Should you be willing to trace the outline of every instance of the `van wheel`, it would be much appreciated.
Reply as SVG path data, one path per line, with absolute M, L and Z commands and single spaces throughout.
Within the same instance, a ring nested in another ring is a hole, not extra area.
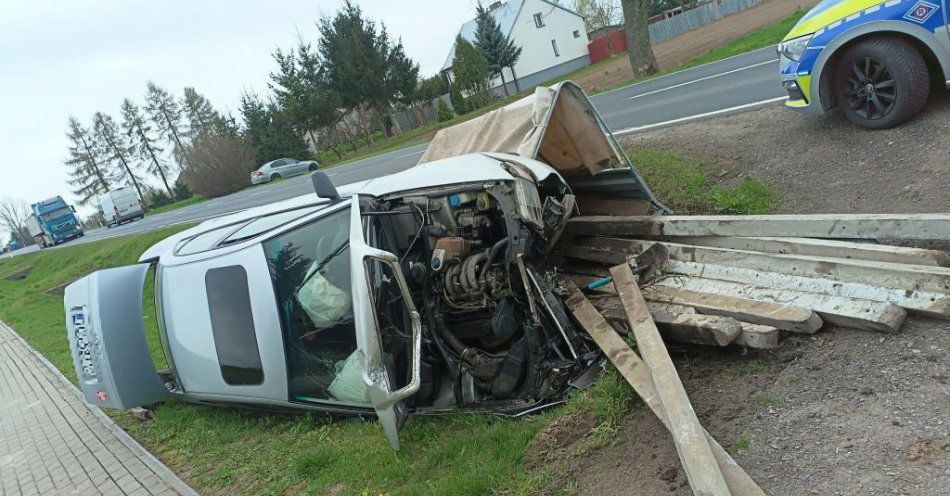
M 275 181 L 280 179 L 281 178 L 280 174 L 274 173 L 276 174 L 272 174 L 270 178 L 270 181 Z
M 920 112 L 925 104 L 929 93 L 930 81 L 926 65 L 920 53 L 906 40 L 895 37 L 879 37 L 862 41 L 850 47 L 839 57 L 835 72 L 835 88 L 836 98 L 846 118 L 857 125 L 867 129 L 882 129 L 897 126 Z

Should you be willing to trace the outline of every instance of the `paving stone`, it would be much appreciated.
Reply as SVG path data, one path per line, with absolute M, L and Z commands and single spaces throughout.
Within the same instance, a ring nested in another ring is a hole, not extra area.
M 102 494 L 106 495 L 195 494 L 156 460 L 148 456 L 129 438 L 121 438 L 106 424 L 111 421 L 83 402 L 74 387 L 66 381 L 6 326 L 0 323 L 0 420 L 0 494 L 29 496 L 43 494 Z

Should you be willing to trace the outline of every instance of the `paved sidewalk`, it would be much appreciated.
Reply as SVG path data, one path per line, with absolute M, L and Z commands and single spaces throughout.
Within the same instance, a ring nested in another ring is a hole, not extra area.
M 195 493 L 176 476 L 97 409 L 89 407 L 80 397 L 77 389 L 8 327 L 0 323 L 0 495 L 72 494 L 139 495 L 191 495 Z

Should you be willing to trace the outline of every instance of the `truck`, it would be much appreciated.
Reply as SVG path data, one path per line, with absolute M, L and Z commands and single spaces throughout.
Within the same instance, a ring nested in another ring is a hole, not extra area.
M 127 186 L 106 192 L 99 199 L 99 205 L 106 227 L 117 226 L 124 222 L 143 218 L 145 214 L 144 209 L 144 204 L 134 188 Z
M 31 215 L 27 218 L 26 223 L 29 233 L 41 248 L 51 247 L 84 235 L 81 223 L 75 214 L 75 208 L 67 204 L 61 196 L 56 196 L 31 205 Z

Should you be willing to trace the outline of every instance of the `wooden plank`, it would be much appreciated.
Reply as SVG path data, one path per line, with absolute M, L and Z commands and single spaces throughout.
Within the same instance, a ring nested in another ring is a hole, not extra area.
M 739 321 L 741 331 L 733 343 L 742 346 L 758 349 L 773 349 L 778 346 L 780 335 L 780 331 L 774 327 Z
M 752 284 L 758 286 L 785 289 L 841 297 L 861 299 L 892 303 L 912 313 L 941 318 L 950 318 L 950 294 L 924 291 L 910 291 L 903 289 L 895 289 L 861 283 L 841 282 L 828 279 L 797 276 L 773 272 L 766 272 L 725 265 L 669 260 L 665 267 L 668 272 L 733 282 Z
M 906 311 L 891 303 L 842 297 L 756 286 L 746 283 L 740 283 L 707 279 L 691 276 L 672 276 L 657 282 L 658 285 L 683 290 L 746 298 L 751 300 L 771 302 L 808 308 L 817 312 L 823 321 L 843 327 L 892 333 L 899 331 L 906 317 Z
M 732 318 L 712 315 L 703 315 L 696 313 L 695 309 L 675 305 L 647 302 L 647 307 L 654 321 L 664 336 L 678 342 L 712 346 L 726 346 L 734 341 L 742 331 L 739 322 Z M 614 296 L 606 297 L 592 298 L 592 302 L 601 314 L 610 321 L 617 323 L 627 323 L 626 315 L 618 298 Z M 678 307 L 688 309 L 693 313 L 676 313 L 670 309 Z
M 805 277 L 828 279 L 841 282 L 851 282 L 910 291 L 919 290 L 944 293 L 950 292 L 950 268 L 804 256 L 771 254 L 755 252 L 663 242 L 674 260 L 726 265 L 768 272 L 774 272 Z M 634 240 L 600 237 L 580 240 L 563 250 L 566 256 L 603 263 L 622 263 L 629 254 L 641 252 L 656 242 L 647 240 Z
M 584 329 L 604 352 L 607 357 L 662 423 L 669 429 L 669 421 L 657 394 L 656 387 L 648 369 L 640 358 L 614 330 L 587 299 L 570 280 L 566 278 L 565 283 L 570 288 L 570 295 L 565 301 L 565 305 Z M 703 432 L 733 496 L 764 496 L 764 492 L 757 485 L 708 432 Z
M 584 234 L 601 234 L 647 236 L 713 236 L 786 237 L 849 239 L 950 239 L 950 213 L 930 214 L 825 214 L 803 215 L 751 215 L 743 216 L 713 215 L 681 216 L 580 216 L 572 218 L 568 225 L 573 232 Z
M 664 237 L 663 240 L 677 243 L 770 253 L 853 259 L 917 265 L 950 267 L 950 253 L 938 250 L 887 245 L 873 243 L 809 238 L 749 237 L 709 236 L 682 236 L 680 237 Z
M 577 204 L 582 215 L 603 215 L 607 216 L 626 215 L 645 215 L 649 213 L 651 206 L 649 202 L 645 200 L 625 199 L 597 198 L 592 197 L 585 196 L 577 198 Z
M 643 290 L 645 300 L 691 306 L 701 313 L 732 317 L 741 321 L 774 327 L 783 330 L 800 333 L 815 333 L 822 325 L 822 319 L 811 309 L 797 306 L 753 300 L 745 298 L 685 290 L 658 285 L 653 285 Z
M 668 419 L 668 427 L 676 445 L 680 460 L 694 493 L 700 495 L 730 495 L 728 487 L 704 435 L 705 431 L 699 422 L 662 339 L 650 315 L 638 286 L 638 279 L 626 263 L 610 269 L 616 288 L 644 361 L 650 370 L 658 396 Z

